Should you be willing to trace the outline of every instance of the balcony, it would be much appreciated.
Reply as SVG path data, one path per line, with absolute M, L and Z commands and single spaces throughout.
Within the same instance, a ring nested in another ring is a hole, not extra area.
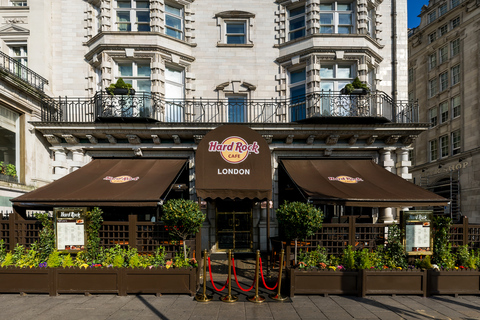
M 2 70 L 15 78 L 20 80 L 37 89 L 43 92 L 44 91 L 44 87 L 49 81 L 44 78 L 30 69 L 23 65 L 18 61 L 14 59 L 2 52 L 0 52 L 0 70 Z
M 132 95 L 113 96 L 105 92 L 98 92 L 91 98 L 72 98 L 64 97 L 43 99 L 41 121 L 48 122 L 91 123 L 96 122 L 154 122 L 177 123 L 283 123 L 328 119 L 338 121 L 361 121 L 367 119 L 377 119 L 374 121 L 401 123 L 418 123 L 418 102 L 399 101 L 395 103 L 388 95 L 380 91 L 375 91 L 364 95 L 348 95 L 337 92 L 318 92 L 293 98 L 274 98 L 266 100 L 235 100 L 229 102 L 225 100 L 199 99 L 166 100 L 158 94 L 143 93 Z

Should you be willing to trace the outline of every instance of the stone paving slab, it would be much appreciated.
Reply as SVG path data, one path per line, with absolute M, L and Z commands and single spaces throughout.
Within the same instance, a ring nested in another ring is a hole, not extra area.
M 186 295 L 165 295 L 158 297 L 154 295 L 142 295 L 121 297 L 113 295 L 62 295 L 54 297 L 43 295 L 26 295 L 0 294 L 0 320 L 57 320 L 109 319 L 121 320 L 125 319 L 146 320 L 154 319 L 181 320 L 189 320 L 242 319 L 246 320 L 263 319 L 279 320 L 342 319 L 442 319 L 463 320 L 480 319 L 480 296 L 461 296 L 456 298 L 451 296 L 437 296 L 425 298 L 417 296 L 371 296 L 364 298 L 344 296 L 297 296 L 285 302 L 268 301 L 258 304 L 242 299 L 234 303 L 224 303 L 218 299 L 204 303 L 196 302 L 193 297 Z

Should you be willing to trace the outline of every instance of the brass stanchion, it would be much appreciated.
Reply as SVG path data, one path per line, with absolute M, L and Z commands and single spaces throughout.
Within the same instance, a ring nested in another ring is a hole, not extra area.
M 281 285 L 283 268 L 284 250 L 283 248 L 281 251 L 280 260 L 280 262 L 278 280 L 278 289 L 276 294 L 270 294 L 269 297 L 274 300 L 281 301 L 288 299 L 288 297 L 284 296 L 281 295 Z
M 231 249 L 229 249 L 228 254 L 228 293 L 226 296 L 222 296 L 220 299 L 221 301 L 230 303 L 235 302 L 239 299 L 238 298 L 237 296 L 232 296 L 231 293 L 231 268 L 232 254 Z
M 211 295 L 207 295 L 206 292 L 206 282 L 207 284 L 206 278 L 207 258 L 207 251 L 205 248 L 204 252 L 203 263 L 203 294 L 198 294 L 195 296 L 195 300 L 199 302 L 206 302 L 211 301 L 213 297 Z
M 261 296 L 258 295 L 259 285 L 259 264 L 260 254 L 260 250 L 257 250 L 256 259 L 256 267 L 255 282 L 256 286 L 255 291 L 255 295 L 248 298 L 249 301 L 252 302 L 257 303 L 261 303 L 265 301 L 265 298 Z

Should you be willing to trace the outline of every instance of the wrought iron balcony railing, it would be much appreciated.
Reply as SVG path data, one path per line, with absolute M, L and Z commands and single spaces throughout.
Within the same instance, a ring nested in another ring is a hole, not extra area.
M 317 117 L 380 117 L 392 122 L 401 123 L 411 123 L 418 122 L 418 106 L 417 102 L 399 101 L 395 102 L 384 92 L 376 91 L 363 95 L 347 95 L 336 92 L 319 92 L 293 98 L 262 100 L 246 100 L 236 99 L 235 102 L 225 100 L 197 99 L 168 100 L 157 94 L 144 93 L 132 95 L 113 96 L 105 92 L 98 92 L 93 98 L 72 98 L 44 99 L 42 107 L 42 121 L 53 122 L 138 121 L 182 122 L 193 123 L 283 123 L 297 121 Z
M 1 63 L 0 68 L 10 74 L 36 88 L 44 92 L 44 85 L 48 84 L 48 80 L 44 78 L 30 69 L 23 65 L 18 61 L 12 58 L 4 53 L 0 51 L 0 59 Z

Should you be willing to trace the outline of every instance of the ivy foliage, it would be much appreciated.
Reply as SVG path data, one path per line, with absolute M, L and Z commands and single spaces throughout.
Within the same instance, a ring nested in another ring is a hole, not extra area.
M 86 256 L 88 261 L 96 261 L 100 253 L 100 244 L 101 240 L 99 236 L 99 231 L 102 225 L 103 220 L 102 216 L 103 212 L 100 208 L 96 207 L 86 213 L 87 223 L 86 227 L 87 237 L 87 251 Z
M 434 240 L 433 251 L 433 263 L 437 264 L 441 267 L 450 268 L 454 267 L 455 263 L 455 259 L 449 241 L 449 232 L 452 222 L 452 218 L 445 216 L 436 216 L 433 220 L 433 236 Z
M 163 207 L 163 215 L 162 219 L 170 235 L 183 239 L 184 259 L 187 260 L 187 252 L 185 240 L 186 240 L 188 236 L 196 233 L 200 230 L 206 217 L 204 213 L 200 209 L 198 203 L 191 200 L 181 199 L 171 199 L 166 201 Z
M 404 268 L 408 267 L 406 254 L 404 245 L 403 244 L 403 230 L 396 224 L 392 224 L 388 229 L 388 237 L 384 252 L 385 256 L 386 264 L 395 267 L 399 267 Z
M 53 222 L 53 219 L 49 217 L 48 213 L 35 213 L 34 217 L 42 223 L 42 228 L 39 232 L 39 238 L 37 246 L 39 253 L 39 258 L 42 262 L 46 262 L 51 253 L 55 251 L 55 234 Z

